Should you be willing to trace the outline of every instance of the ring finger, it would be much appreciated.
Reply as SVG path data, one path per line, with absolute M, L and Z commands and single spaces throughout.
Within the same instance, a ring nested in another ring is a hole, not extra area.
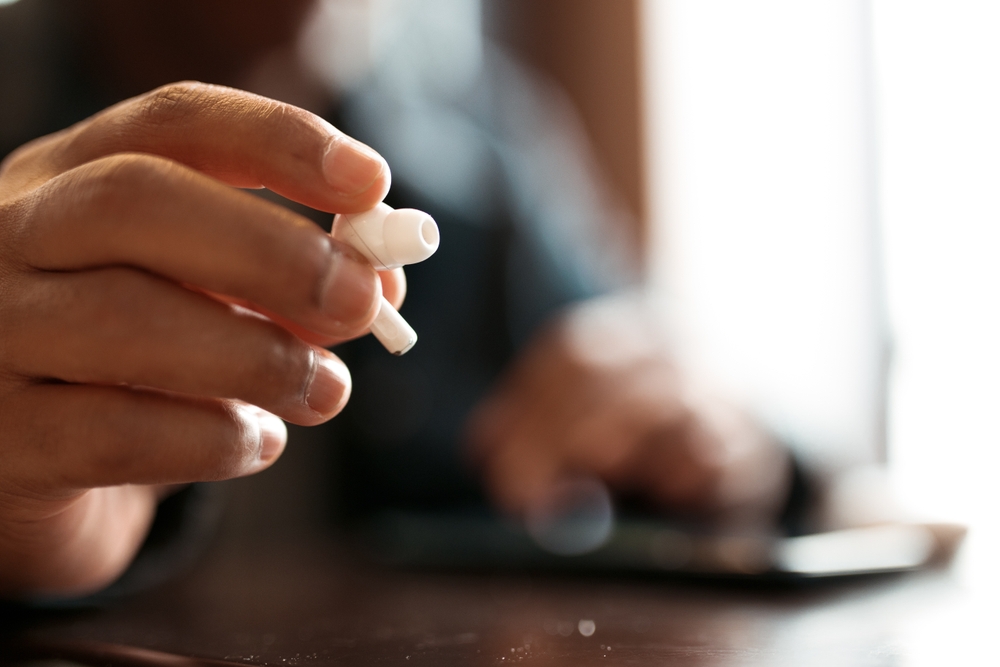
M 9 370 L 26 377 L 59 379 L 70 383 L 142 386 L 195 396 L 237 399 L 258 406 L 297 424 L 317 424 L 337 414 L 348 398 L 351 385 L 349 372 L 339 359 L 323 349 L 311 346 L 258 314 L 217 301 L 150 274 L 122 267 L 75 273 L 34 273 L 22 304 L 12 315 L 20 320 L 7 341 Z

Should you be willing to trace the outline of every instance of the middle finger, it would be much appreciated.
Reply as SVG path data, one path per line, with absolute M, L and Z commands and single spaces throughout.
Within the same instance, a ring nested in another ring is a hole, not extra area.
M 356 251 L 335 241 L 314 223 L 277 205 L 229 187 L 182 165 L 157 157 L 133 154 L 112 156 L 90 163 L 55 178 L 15 211 L 21 211 L 21 246 L 26 265 L 45 270 L 70 271 L 120 265 L 134 266 L 180 282 L 256 304 L 313 331 L 341 338 L 362 334 L 377 313 L 380 285 L 375 271 Z

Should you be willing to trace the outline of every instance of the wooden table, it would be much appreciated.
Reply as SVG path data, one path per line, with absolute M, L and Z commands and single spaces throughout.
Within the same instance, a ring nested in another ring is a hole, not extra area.
M 218 546 L 194 571 L 176 583 L 104 610 L 41 616 L 11 634 L 16 645 L 34 647 L 36 657 L 62 657 L 86 664 L 143 665 L 255 664 L 288 666 L 325 665 L 546 665 L 574 667 L 593 665 L 838 665 L 974 664 L 993 664 L 985 651 L 999 615 L 992 602 L 963 591 L 948 572 L 859 580 L 797 588 L 763 588 L 653 579 L 578 578 L 505 574 L 467 574 L 389 571 L 353 562 L 329 542 Z

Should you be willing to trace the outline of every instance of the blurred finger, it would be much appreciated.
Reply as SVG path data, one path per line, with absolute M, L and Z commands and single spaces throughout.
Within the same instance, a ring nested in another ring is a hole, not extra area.
M 0 568 L 5 574 L 5 593 L 27 592 L 58 597 L 78 597 L 102 588 L 118 578 L 132 560 L 141 546 L 156 513 L 157 495 L 155 487 L 140 485 L 124 485 L 70 492 L 70 499 L 42 499 L 21 505 L 18 509 L 32 516 L 32 520 L 12 521 L 9 513 L 4 526 L 4 548 L 0 553 Z M 68 493 L 61 488 L 60 497 Z
M 637 482 L 648 475 L 641 470 L 649 433 L 671 434 L 671 442 L 683 440 L 685 430 L 689 428 L 691 415 L 667 377 L 654 368 L 648 371 L 637 371 L 595 384 L 594 389 L 577 400 L 580 409 L 567 415 L 562 432 L 566 435 L 558 441 L 560 452 L 569 466 L 596 473 L 620 485 L 638 486 Z M 660 472 L 669 479 L 675 472 L 666 467 Z
M 487 488 L 495 503 L 509 513 L 517 515 L 521 514 L 534 503 L 545 497 L 552 486 L 558 479 L 562 470 L 560 463 L 552 454 L 550 450 L 533 441 L 525 440 L 508 440 L 503 445 L 496 448 L 484 463 L 484 476 Z

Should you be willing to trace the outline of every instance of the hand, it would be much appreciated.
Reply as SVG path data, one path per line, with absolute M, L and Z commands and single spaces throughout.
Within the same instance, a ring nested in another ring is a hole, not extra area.
M 69 129 L 22 147 L 0 165 L 0 595 L 76 595 L 104 587 L 124 570 L 142 542 L 165 485 L 236 477 L 262 471 L 280 455 L 287 436 L 281 418 L 306 426 L 328 420 L 341 410 L 350 393 L 350 375 L 341 361 L 321 347 L 365 332 L 376 314 L 381 293 L 398 304 L 405 288 L 401 271 L 379 276 L 360 256 L 305 219 L 237 188 L 266 188 L 330 213 L 363 211 L 381 201 L 389 186 L 389 170 L 379 156 L 306 111 L 246 93 L 197 83 L 173 84 L 117 105 Z
M 533 340 L 496 389 L 476 410 L 466 429 L 473 457 L 483 469 L 488 490 L 502 509 L 521 516 L 544 504 L 563 479 L 579 475 L 599 477 L 618 492 L 643 496 L 664 509 L 711 521 L 772 521 L 788 490 L 790 468 L 788 454 L 752 418 L 731 404 L 702 391 L 674 364 L 639 303 L 624 299 L 590 303 L 560 318 Z

